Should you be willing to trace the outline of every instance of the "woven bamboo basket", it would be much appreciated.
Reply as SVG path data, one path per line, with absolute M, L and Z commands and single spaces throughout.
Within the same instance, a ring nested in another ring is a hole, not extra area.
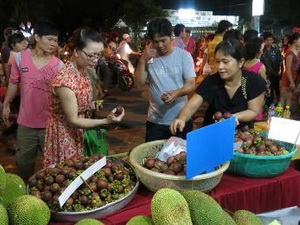
M 229 161 L 219 166 L 215 171 L 195 176 L 192 179 L 186 180 L 185 176 L 181 176 L 169 175 L 156 172 L 150 170 L 142 166 L 144 159 L 149 156 L 155 156 L 162 147 L 165 141 L 163 140 L 155 141 L 144 143 L 136 147 L 130 152 L 129 156 L 129 160 L 141 182 L 151 191 L 155 192 L 161 188 L 170 188 L 175 189 L 179 191 L 188 190 L 199 190 L 204 192 L 208 192 L 218 185 L 221 179 L 224 172 L 229 166 Z

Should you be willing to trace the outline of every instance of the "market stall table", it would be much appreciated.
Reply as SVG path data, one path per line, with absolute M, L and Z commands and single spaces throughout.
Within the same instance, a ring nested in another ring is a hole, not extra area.
M 222 207 L 232 212 L 239 209 L 246 209 L 256 213 L 260 213 L 293 206 L 300 206 L 300 172 L 290 166 L 284 173 L 274 178 L 262 179 L 256 179 L 236 176 L 228 174 L 224 174 L 220 183 L 215 189 L 211 191 L 210 195 L 219 202 Z M 151 215 L 150 205 L 153 194 L 141 185 L 138 192 L 130 203 L 124 208 L 110 215 L 101 218 L 101 221 L 107 225 L 124 225 L 132 217 L 136 215 Z M 72 225 L 75 223 L 65 222 L 52 222 L 48 225 Z

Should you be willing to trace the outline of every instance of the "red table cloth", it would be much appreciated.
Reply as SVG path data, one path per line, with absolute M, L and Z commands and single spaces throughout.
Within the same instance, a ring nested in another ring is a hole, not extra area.
M 300 206 L 300 172 L 291 167 L 289 167 L 284 173 L 274 178 L 262 179 L 257 179 L 235 176 L 227 174 L 224 174 L 221 181 L 217 187 L 209 193 L 217 201 L 218 201 L 221 206 L 229 211 L 233 212 L 239 209 L 246 209 L 255 213 L 259 213 L 294 206 Z M 150 205 L 153 193 L 147 190 L 145 187 L 141 185 L 138 192 L 130 203 L 124 208 L 110 215 L 101 218 L 101 221 L 107 225 L 124 225 L 132 217 L 136 215 L 151 215 Z M 67 222 L 51 222 L 50 225 L 72 225 L 75 223 Z

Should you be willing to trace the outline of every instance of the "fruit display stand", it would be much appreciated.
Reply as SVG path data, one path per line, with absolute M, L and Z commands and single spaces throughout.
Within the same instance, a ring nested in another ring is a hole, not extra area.
M 275 177 L 267 178 L 256 178 L 239 176 L 227 173 L 224 173 L 220 182 L 209 194 L 225 209 L 231 212 L 241 209 L 245 209 L 257 214 L 294 206 L 300 206 L 300 172 L 294 168 L 292 163 L 283 173 Z M 143 185 L 140 185 L 138 191 L 130 203 L 125 207 L 115 212 L 101 218 L 100 220 L 107 225 L 125 225 L 130 218 L 136 215 L 145 215 L 150 216 L 151 212 L 150 205 L 154 192 L 152 192 Z M 51 222 L 50 225 L 72 225 L 72 223 L 65 222 Z
M 139 181 L 135 172 L 131 165 L 121 158 L 110 156 L 105 156 L 101 154 L 97 154 L 89 157 L 75 157 L 40 170 L 29 179 L 27 188 L 27 192 L 38 197 L 40 195 L 42 200 L 47 204 L 51 211 L 51 221 L 56 221 L 60 223 L 70 222 L 74 223 L 85 218 L 99 219 L 105 216 L 123 208 L 131 201 L 138 190 Z M 109 184 L 110 190 L 108 188 Z
M 284 173 L 274 178 L 258 179 L 241 177 L 228 174 L 224 174 L 220 183 L 214 190 L 209 193 L 222 207 L 232 212 L 239 209 L 246 209 L 258 214 L 261 213 L 294 206 L 300 207 L 300 172 L 290 166 Z M 125 225 L 128 220 L 132 217 L 139 214 L 150 215 L 150 205 L 153 193 L 142 185 L 140 185 L 139 190 L 132 200 L 126 207 L 106 216 L 102 217 L 101 221 L 107 225 Z M 49 225 L 73 225 L 73 223 L 67 222 L 50 222 Z

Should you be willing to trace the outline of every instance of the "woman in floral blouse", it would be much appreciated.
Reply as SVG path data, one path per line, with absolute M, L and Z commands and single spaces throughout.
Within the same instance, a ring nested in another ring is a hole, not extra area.
M 52 95 L 50 101 L 50 115 L 47 122 L 44 155 L 44 168 L 50 165 L 65 159 L 68 159 L 74 156 L 79 156 L 83 155 L 83 129 L 96 127 L 114 122 L 120 122 L 125 114 L 124 109 L 120 115 L 116 114 L 117 108 L 113 109 L 109 115 L 103 119 L 92 119 L 84 117 L 86 112 L 91 109 L 93 96 L 91 83 L 88 76 L 88 68 L 94 67 L 103 50 L 103 44 L 97 32 L 90 28 L 84 27 L 75 30 L 68 43 L 72 54 L 69 60 L 52 81 L 51 86 Z

